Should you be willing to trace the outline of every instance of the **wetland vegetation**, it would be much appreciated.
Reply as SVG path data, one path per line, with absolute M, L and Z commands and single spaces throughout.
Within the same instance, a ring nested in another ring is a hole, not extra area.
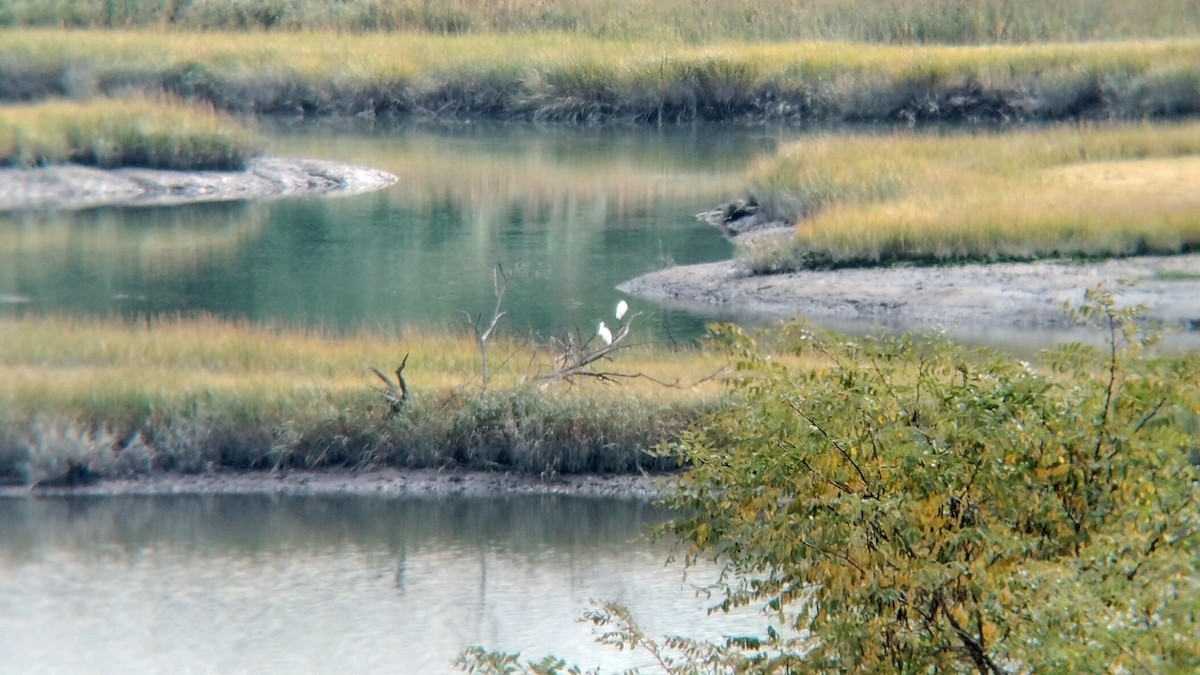
M 970 43 L 1102 40 L 1186 36 L 1200 32 L 1200 13 L 1194 0 L 1148 0 L 1136 4 L 1112 0 L 1064 0 L 1051 4 L 1030 0 L 910 0 L 903 2 L 873 2 L 869 0 L 811 0 L 802 4 L 780 0 L 735 0 L 705 4 L 674 0 L 577 0 L 569 3 L 540 0 L 453 0 L 436 4 L 421 0 L 348 0 L 332 4 L 321 0 L 127 0 L 121 3 L 92 0 L 57 0 L 53 4 L 29 0 L 6 0 L 0 4 L 0 25 L 90 28 L 145 27 L 174 30 L 236 30 L 373 32 L 480 33 L 564 32 L 600 38 L 705 42 L 715 40 L 770 41 L 839 40 L 920 43 Z
M 1200 81 L 1193 66 L 1200 58 L 1200 41 L 1194 38 L 1043 44 L 935 45 L 837 42 L 704 42 L 615 41 L 567 33 L 453 35 L 405 34 L 218 33 L 143 31 L 69 31 L 25 28 L 0 31 L 0 97 L 9 100 L 162 91 L 237 112 L 307 117 L 366 116 L 379 118 L 461 120 L 495 119 L 587 123 L 620 121 L 658 124 L 695 121 L 798 122 L 840 121 L 1002 123 L 1052 119 L 1178 117 L 1200 112 Z
M 1187 122 L 1175 124 L 1105 125 L 1063 125 L 998 133 L 936 132 L 832 133 L 789 144 L 750 170 L 765 218 L 795 223 L 795 237 L 749 244 L 742 253 L 754 271 L 765 272 L 908 263 L 925 264 L 1073 258 L 1078 259 L 1187 253 L 1200 249 L 1200 123 Z
M 5 374 L 0 396 L 0 474 L 29 483 L 71 475 L 85 480 L 142 474 L 161 469 L 191 472 L 223 468 L 285 469 L 292 467 L 446 466 L 536 473 L 623 472 L 674 468 L 674 460 L 652 457 L 647 450 L 675 436 L 721 400 L 712 356 L 699 349 L 671 350 L 644 347 L 622 351 L 614 363 L 597 371 L 614 373 L 606 382 L 589 376 L 539 387 L 539 376 L 553 370 L 555 353 L 528 340 L 498 338 L 488 347 L 492 362 L 487 390 L 481 388 L 479 346 L 469 334 L 413 331 L 396 336 L 363 332 L 344 336 L 210 319 L 153 319 L 140 322 L 39 318 L 0 320 L 0 364 Z M 406 353 L 410 395 L 401 414 L 392 413 L 367 366 L 392 371 Z
M 696 3 L 595 0 L 581 3 L 359 2 L 60 2 L 53 5 L 13 1 L 0 4 L 0 98 L 0 152 L 5 164 L 22 166 L 71 161 L 106 167 L 237 168 L 261 147 L 252 130 L 217 110 L 262 114 L 593 122 L 798 121 L 964 122 L 991 125 L 1036 120 L 1172 119 L 1200 113 L 1200 28 L 1193 2 L 1127 3 L 1099 0 L 1058 3 L 923 0 L 910 3 Z M 360 381 L 365 365 L 396 360 L 360 354 L 334 368 L 315 354 L 345 351 L 344 339 L 200 319 L 190 329 L 169 321 L 72 325 L 72 319 L 6 319 L 8 380 L 5 441 L 9 472 L 33 455 L 17 446 L 66 455 L 30 438 L 102 440 L 101 445 L 159 444 L 153 464 L 194 468 L 219 460 L 232 466 L 383 462 L 425 465 L 451 457 L 468 465 L 576 471 L 637 467 L 643 450 L 678 431 L 716 401 L 715 394 L 605 392 L 582 386 L 559 398 L 513 381 L 506 386 L 534 418 L 553 405 L 579 405 L 554 417 L 552 439 L 573 438 L 588 447 L 621 448 L 614 458 L 579 449 L 564 461 L 509 449 L 435 450 L 471 442 L 447 440 L 451 429 L 428 426 L 401 442 L 393 420 L 368 419 L 375 395 Z M 1188 252 L 1200 245 L 1195 218 L 1200 130 L 1194 122 L 1116 126 L 1097 123 L 990 133 L 832 131 L 785 147 L 752 170 L 748 180 L 769 216 L 798 224 L 796 239 L 747 251 L 753 271 L 913 262 L 956 262 Z M 194 354 L 176 362 L 142 363 L 139 349 L 78 365 L 84 344 L 59 344 L 60 356 L 44 350 L 55 333 L 111 333 L 108 344 L 177 343 L 192 330 L 264 344 L 310 340 L 308 358 L 278 371 L 226 355 L 193 370 Z M 489 411 L 493 394 L 465 396 L 448 381 L 469 382 L 470 374 L 413 358 L 415 372 L 439 373 L 408 413 L 430 424 L 480 406 L 503 426 L 526 414 Z M 214 454 L 192 459 L 168 447 L 166 428 L 197 428 Z M 459 357 L 470 351 L 457 336 L 419 337 L 418 341 Z M 509 344 L 515 362 L 534 363 L 539 346 Z M 646 374 L 679 357 L 659 353 L 632 369 Z M 570 417 L 597 410 L 594 427 L 589 441 Z M 695 363 L 669 381 L 704 378 Z M 382 354 L 384 338 L 362 337 Z
M 19 167 L 38 167 L 67 162 L 102 168 L 137 167 L 178 170 L 236 170 L 244 168 L 247 160 L 259 153 L 259 140 L 247 125 L 215 111 L 209 105 L 136 96 L 122 99 L 98 99 L 86 101 L 54 101 L 0 107 L 0 166 Z
M 690 468 L 672 502 L 680 516 L 666 527 L 690 545 L 690 560 L 713 556 L 733 572 L 720 607 L 767 602 L 766 638 L 735 638 L 722 645 L 671 638 L 681 668 L 788 672 L 798 661 L 818 671 L 969 670 L 998 674 L 1011 666 L 1071 673 L 1107 669 L 1192 672 L 1200 661 L 1196 639 L 1200 374 L 1196 353 L 1161 354 L 1112 295 L 1094 291 L 1078 314 L 1107 340 L 1103 350 L 1072 343 L 1043 353 L 1037 363 L 911 336 L 857 339 L 792 328 L 757 340 L 724 328 L 725 343 L 620 349 L 598 377 L 542 378 L 595 338 L 588 329 L 560 341 L 476 331 L 330 332 L 204 317 L 66 318 L 19 312 L 0 321 L 0 478 L 27 484 L 70 483 L 159 471 L 348 466 L 452 466 L 542 474 Z M 950 122 L 989 127 L 1056 120 L 1071 124 L 967 134 L 962 131 L 831 132 L 782 148 L 750 173 L 756 199 L 769 216 L 796 223 L 795 240 L 748 252 L 754 270 L 1182 253 L 1200 247 L 1198 188 L 1200 89 L 1200 9 L 1195 0 L 1034 2 L 1030 0 L 699 3 L 597 0 L 576 3 L 390 2 L 28 2 L 0 2 L 0 100 L 25 104 L 0 110 L 0 150 L 7 165 L 62 162 L 234 169 L 257 147 L 252 134 L 214 111 L 281 116 L 668 124 L 698 122 Z M 659 649 L 619 607 L 591 614 L 611 644 Z M 464 666 L 488 673 L 521 670 L 516 654 L 464 652 Z M 382 396 L 368 368 L 391 369 L 406 366 L 402 400 Z

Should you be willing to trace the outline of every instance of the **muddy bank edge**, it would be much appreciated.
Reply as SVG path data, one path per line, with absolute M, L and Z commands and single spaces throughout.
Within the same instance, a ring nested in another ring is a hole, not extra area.
M 874 268 L 810 271 L 771 275 L 751 275 L 736 261 L 674 267 L 645 274 L 618 286 L 620 291 L 675 307 L 774 317 L 805 317 L 822 322 L 865 324 L 911 328 L 945 328 L 949 334 L 972 331 L 1070 328 L 1072 324 L 1063 304 L 1080 302 L 1086 290 L 1102 284 L 1117 293 L 1122 304 L 1145 305 L 1147 318 L 1160 322 L 1168 330 L 1194 334 L 1200 330 L 1200 255 L 1191 255 L 1125 258 L 1096 262 L 1049 261 L 1022 263 L 968 264 L 955 266 Z

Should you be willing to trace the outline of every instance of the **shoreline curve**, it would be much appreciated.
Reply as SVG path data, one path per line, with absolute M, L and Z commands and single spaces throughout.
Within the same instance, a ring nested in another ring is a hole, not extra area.
M 396 176 L 378 169 L 323 160 L 270 158 L 254 158 L 243 171 L 181 171 L 138 168 L 102 169 L 77 165 L 61 165 L 32 169 L 0 169 L 0 211 L 43 210 L 69 210 L 103 206 L 162 206 L 204 202 L 278 198 L 294 196 L 349 196 L 388 187 L 397 181 Z
M 1117 293 L 1123 305 L 1145 305 L 1144 317 L 1159 324 L 1186 343 L 1200 343 L 1200 254 L 1109 259 L 1096 262 L 1052 261 L 974 264 L 928 267 L 855 268 L 752 276 L 737 260 L 673 267 L 645 274 L 617 286 L 620 291 L 678 309 L 707 310 L 769 319 L 805 317 L 836 328 L 944 329 L 949 337 L 981 337 L 991 333 L 1036 331 L 1072 333 L 1077 330 L 1063 306 L 1081 302 L 1086 290 L 1102 284 Z

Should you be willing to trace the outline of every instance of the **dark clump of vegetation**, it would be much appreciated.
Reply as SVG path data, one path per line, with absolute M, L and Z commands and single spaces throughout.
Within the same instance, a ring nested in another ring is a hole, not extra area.
M 1004 355 L 911 336 L 852 339 L 792 328 L 782 346 L 824 362 L 824 367 L 789 368 L 735 329 L 726 333 L 738 364 L 731 403 L 673 445 L 672 455 L 690 468 L 667 503 L 679 514 L 666 529 L 684 540 L 689 560 L 712 557 L 728 567 L 716 611 L 744 605 L 763 606 L 767 630 L 714 643 L 673 636 L 660 642 L 645 635 L 628 612 L 612 604 L 586 614 L 608 645 L 646 650 L 667 673 L 919 672 L 1195 672 L 1200 663 L 1200 592 L 1195 575 L 1200 554 L 1200 436 L 1200 361 L 1195 354 L 1156 355 L 1153 337 L 1138 331 L 1136 310 L 1118 307 L 1109 293 L 1092 290 L 1076 317 L 1097 327 L 1107 342 L 1100 348 L 1073 343 L 1047 351 L 1037 367 Z M 522 663 L 517 655 L 472 648 L 463 654 L 459 665 L 472 672 L 573 672 L 554 659 Z
M 391 415 L 382 401 L 372 395 L 338 401 L 349 408 L 330 408 L 317 415 L 297 404 L 291 412 L 269 412 L 241 406 L 241 401 L 216 397 L 185 402 L 182 410 L 157 413 L 151 400 L 129 402 L 119 414 L 71 414 L 46 411 L 24 421 L 0 418 L 0 476 L 28 484 L 48 484 L 76 474 L 94 480 L 137 476 L 161 471 L 200 473 L 220 469 L 262 470 L 395 467 L 419 468 L 440 467 L 526 472 L 535 474 L 618 473 L 673 470 L 679 466 L 673 458 L 654 456 L 648 450 L 677 436 L 704 413 L 708 406 L 656 404 L 638 398 L 602 400 L 558 396 L 531 388 L 415 398 L 400 415 Z

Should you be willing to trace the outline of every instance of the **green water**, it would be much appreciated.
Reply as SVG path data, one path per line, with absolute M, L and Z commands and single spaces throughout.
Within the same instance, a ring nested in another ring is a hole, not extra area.
M 198 313 L 339 329 L 462 325 L 464 316 L 489 311 L 494 302 L 490 271 L 498 264 L 514 274 L 506 300 L 506 328 L 517 333 L 561 334 L 607 317 L 618 298 L 616 284 L 660 266 L 728 259 L 732 248 L 711 228 L 695 221 L 693 214 L 742 193 L 747 164 L 774 147 L 779 137 L 766 131 L 695 128 L 663 130 L 627 129 L 587 130 L 554 128 L 470 127 L 373 130 L 304 128 L 275 130 L 269 134 L 268 155 L 337 160 L 383 168 L 400 177 L 396 186 L 355 197 L 0 214 L 0 308 L 0 312 L 131 316 Z M 645 324 L 666 335 L 695 336 L 711 315 L 664 310 L 635 301 Z
M 642 533 L 665 515 L 643 501 L 554 497 L 418 499 L 355 497 L 193 496 L 185 497 L 0 499 L 0 673 L 75 673 L 192 672 L 257 673 L 446 673 L 458 651 L 474 643 L 535 656 L 553 653 L 606 673 L 649 663 L 648 657 L 596 646 L 589 627 L 576 621 L 594 599 L 625 602 L 650 632 L 720 639 L 722 635 L 766 630 L 763 617 L 754 611 L 706 618 L 704 608 L 713 601 L 698 598 L 691 584 L 716 578 L 714 568 L 697 568 L 685 583 L 679 565 L 664 565 L 670 546 L 644 541 Z

